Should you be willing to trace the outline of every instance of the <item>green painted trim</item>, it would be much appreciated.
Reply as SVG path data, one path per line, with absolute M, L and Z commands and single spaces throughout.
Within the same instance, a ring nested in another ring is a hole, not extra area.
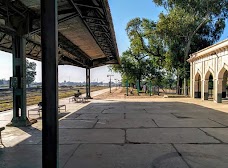
M 217 101 L 215 102 L 219 103 L 222 103 L 222 93 L 218 93 L 217 96 Z
M 128 97 L 128 86 L 129 84 L 127 79 L 126 84 L 126 89 L 127 87 L 126 91 L 127 93 L 126 94 Z
M 209 94 L 210 93 L 206 92 L 204 94 L 204 100 L 208 100 Z
M 226 92 L 222 92 L 222 98 L 226 98 Z
M 201 92 L 196 92 L 195 91 L 194 98 L 201 98 Z

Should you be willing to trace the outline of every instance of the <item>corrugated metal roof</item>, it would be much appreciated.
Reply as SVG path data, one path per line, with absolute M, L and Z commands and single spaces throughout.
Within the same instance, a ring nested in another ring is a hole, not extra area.
M 95 67 L 113 63 L 119 63 L 119 57 L 112 20 L 109 5 L 107 0 L 58 0 L 58 17 L 59 23 L 58 27 L 59 31 L 59 63 L 84 67 Z M 40 0 L 18 0 L 16 1 L 0 2 L 0 49 L 8 52 L 12 52 L 12 39 L 11 35 L 16 34 L 22 34 L 27 38 L 26 49 L 26 53 L 28 57 L 37 60 L 41 60 L 40 37 Z

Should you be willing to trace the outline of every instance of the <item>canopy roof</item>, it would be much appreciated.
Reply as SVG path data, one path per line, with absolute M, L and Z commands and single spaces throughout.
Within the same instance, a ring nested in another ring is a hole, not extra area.
M 86 68 L 87 67 L 91 68 L 109 64 L 116 64 L 120 63 L 113 25 L 109 5 L 107 0 L 58 0 L 58 19 L 59 49 L 59 64 L 68 65 L 72 65 Z M 41 61 L 41 54 L 40 21 L 41 14 L 40 11 L 40 0 L 0 0 L 0 49 L 7 52 L 12 52 L 12 35 L 23 35 L 26 39 L 26 53 L 27 57 Z

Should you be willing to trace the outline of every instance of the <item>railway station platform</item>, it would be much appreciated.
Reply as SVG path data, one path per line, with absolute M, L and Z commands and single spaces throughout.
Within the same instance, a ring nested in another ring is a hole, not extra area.
M 216 167 L 223 168 L 228 168 L 228 135 L 228 115 L 226 112 L 227 104 L 213 104 L 189 98 L 153 98 L 131 99 L 120 99 L 116 98 L 98 99 L 94 98 L 91 102 L 78 104 L 72 103 L 67 104 L 68 109 L 68 113 L 59 120 L 59 167 L 64 168 L 159 168 L 212 168 Z M 3 141 L 6 147 L 0 149 L 0 168 L 42 168 L 42 120 L 38 120 L 38 122 L 30 127 L 19 128 L 13 127 L 8 127 L 3 132 Z

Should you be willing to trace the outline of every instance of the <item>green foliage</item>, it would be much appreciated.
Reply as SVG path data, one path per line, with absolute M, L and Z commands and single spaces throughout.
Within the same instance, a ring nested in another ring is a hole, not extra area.
M 137 80 L 141 80 L 141 79 L 144 74 L 143 66 L 142 66 L 145 61 L 143 58 L 144 58 L 144 56 L 139 54 L 133 54 L 131 50 L 129 49 L 122 54 L 121 59 L 121 65 L 113 65 L 113 71 L 118 72 L 121 74 L 124 79 L 128 79 L 129 81 L 129 83 L 133 83 Z
M 157 24 L 157 32 L 164 41 L 165 47 L 167 49 L 165 54 L 166 69 L 170 69 L 175 68 L 177 71 L 177 75 L 181 78 L 188 77 L 189 73 L 186 72 L 189 70 L 189 65 L 186 61 L 191 53 L 195 52 L 210 45 L 219 40 L 223 31 L 225 27 L 225 20 L 228 15 L 228 1 L 226 0 L 186 0 L 153 0 L 156 4 L 164 7 L 168 10 L 166 14 L 161 13 L 159 16 L 159 20 Z
M 198 11 L 198 13 L 195 13 L 196 15 L 201 16 L 205 16 L 209 13 L 211 16 L 216 17 L 227 17 L 228 13 L 228 1 L 226 0 L 153 0 L 154 3 L 160 6 L 162 6 L 169 11 L 170 10 L 177 7 L 184 9 L 187 13 L 193 13 Z
M 112 68 L 115 72 L 121 73 L 123 82 L 124 84 L 128 80 L 129 83 L 136 84 L 137 79 L 142 85 L 142 81 L 146 82 L 153 81 L 153 85 L 158 85 L 160 86 L 164 77 L 164 73 L 165 71 L 163 67 L 165 63 L 165 58 L 164 54 L 163 41 L 156 32 L 156 23 L 147 19 L 136 18 L 129 21 L 127 25 L 126 31 L 130 40 L 130 48 L 122 54 L 121 59 L 121 65 L 113 65 Z
M 29 85 L 33 82 L 34 82 L 36 74 L 36 63 L 34 62 L 29 62 L 27 59 L 26 61 L 26 83 L 28 86 L 29 88 Z
M 150 81 L 152 80 L 155 85 L 167 85 L 170 83 L 175 83 L 177 77 L 180 84 L 182 83 L 182 79 L 188 77 L 189 65 L 187 61 L 189 54 L 195 52 L 212 44 L 219 39 L 225 27 L 225 21 L 228 16 L 228 0 L 153 0 L 156 4 L 164 7 L 168 11 L 165 13 L 160 13 L 158 22 L 155 22 L 148 19 L 135 18 L 128 22 L 126 29 L 130 42 L 130 48 L 122 54 L 121 61 L 122 65 L 114 65 L 112 67 L 115 72 L 120 72 L 124 81 L 129 80 L 129 83 L 133 83 L 137 80 Z
M 167 44 L 179 41 L 180 45 L 182 43 L 181 47 L 184 52 L 185 60 L 186 60 L 190 52 L 195 52 L 191 46 L 192 42 L 195 41 L 194 39 L 206 41 L 206 45 L 213 43 L 219 39 L 225 27 L 225 20 L 228 16 L 228 0 L 190 0 L 192 1 L 186 0 L 153 0 L 157 5 L 161 5 L 167 9 L 167 14 L 160 14 L 159 19 L 157 26 L 157 31 L 165 40 Z M 205 45 L 200 47 L 206 47 Z
M 148 19 L 144 19 L 136 18 L 129 21 L 126 28 L 127 33 L 130 40 L 130 46 L 131 50 L 135 53 L 141 53 L 145 55 L 146 56 L 155 57 L 159 57 L 159 59 L 162 59 L 163 57 L 163 42 L 161 38 L 157 35 L 156 30 L 156 24 L 155 22 Z

